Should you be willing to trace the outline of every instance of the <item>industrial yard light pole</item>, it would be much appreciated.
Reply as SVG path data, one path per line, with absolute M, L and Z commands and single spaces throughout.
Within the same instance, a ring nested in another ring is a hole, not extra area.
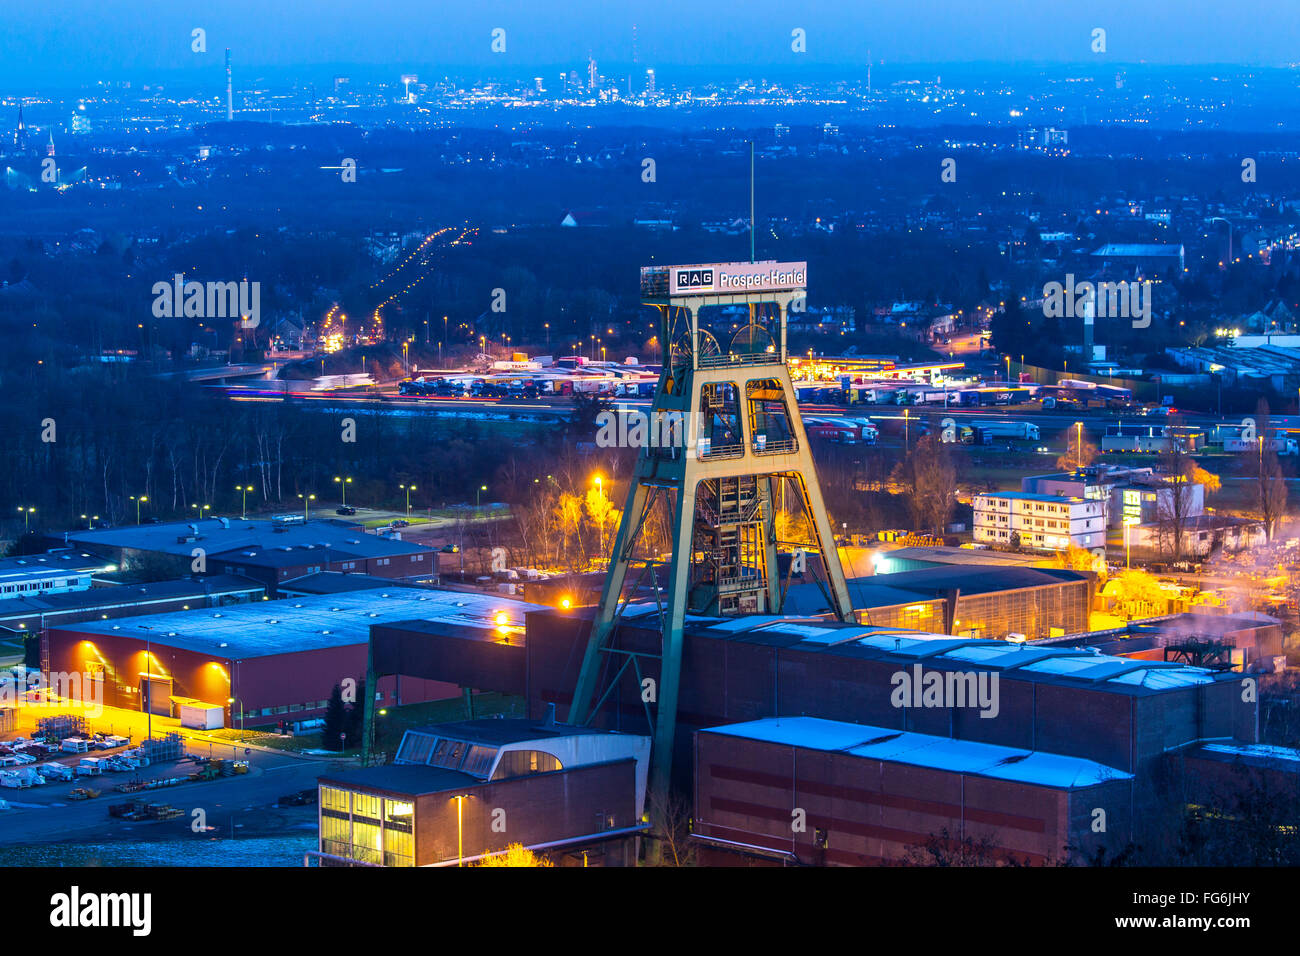
M 476 514 L 481 506 L 481 492 L 488 490 L 487 485 L 481 485 L 476 492 Z
M 17 510 L 24 516 L 24 528 L 26 534 L 29 530 L 29 522 L 30 514 L 37 510 L 33 507 L 27 507 L 19 506 Z
M 141 519 L 140 508 L 141 504 L 148 501 L 148 496 L 138 496 L 131 495 L 130 499 L 135 501 L 137 506 L 137 525 L 141 525 Z
M 457 807 L 458 829 L 458 867 L 463 866 L 463 807 L 464 795 L 456 795 Z
M 147 730 L 147 739 L 152 740 L 152 665 L 151 642 L 150 637 L 151 627 L 144 625 L 136 625 L 141 629 L 146 631 L 146 652 L 145 673 Z
M 93 522 L 100 519 L 100 516 L 96 515 L 90 515 L 82 514 L 80 519 L 88 521 L 88 530 L 93 530 L 94 526 Z
M 410 493 L 415 490 L 417 490 L 417 486 L 411 485 L 399 484 L 399 487 L 405 491 L 406 501 L 406 516 L 409 521 L 411 516 Z
M 304 519 L 305 521 L 309 520 L 309 502 L 315 500 L 316 496 L 313 493 L 305 496 L 301 494 L 296 495 L 304 501 Z
M 230 704 L 239 703 L 240 715 L 240 742 L 243 743 L 244 739 L 244 706 L 242 701 L 237 696 L 228 697 L 228 703 Z
M 345 509 L 347 507 L 346 498 L 346 485 L 352 482 L 352 477 L 345 477 L 335 476 L 333 480 L 341 485 L 342 491 L 342 505 Z

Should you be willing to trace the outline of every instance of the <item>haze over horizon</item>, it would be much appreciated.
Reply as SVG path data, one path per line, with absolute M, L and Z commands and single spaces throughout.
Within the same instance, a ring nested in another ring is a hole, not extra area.
M 799 8 L 772 0 L 756 0 L 738 12 L 733 4 L 663 0 L 655 5 L 573 0 L 555 8 L 516 0 L 494 0 L 452 8 L 419 0 L 378 0 L 362 5 L 346 0 L 288 0 L 274 5 L 248 0 L 219 0 L 215 3 L 134 0 L 129 10 L 91 0 L 69 0 L 53 6 L 17 6 L 7 9 L 0 82 L 8 93 L 49 85 L 76 86 L 104 79 L 148 79 L 220 68 L 224 48 L 229 47 L 244 78 L 347 67 L 417 73 L 508 75 L 565 65 L 574 69 L 592 55 L 603 68 L 653 67 L 663 78 L 712 70 L 758 76 L 769 62 L 772 76 L 864 68 L 868 60 L 877 65 L 959 64 L 1121 66 L 1126 64 L 1277 67 L 1295 63 L 1300 7 L 1294 0 L 1261 0 L 1246 11 L 1205 0 L 1187 0 L 1177 6 L 1160 0 L 1100 0 L 1083 8 L 1070 3 L 1023 0 L 987 0 L 977 8 L 961 0 L 920 0 L 910 4 L 817 0 Z M 206 30 L 207 53 L 191 51 L 191 30 Z M 491 52 L 493 29 L 506 30 L 506 52 Z M 805 30 L 806 53 L 792 52 L 791 31 Z M 1092 52 L 1092 32 L 1106 30 L 1106 53 Z

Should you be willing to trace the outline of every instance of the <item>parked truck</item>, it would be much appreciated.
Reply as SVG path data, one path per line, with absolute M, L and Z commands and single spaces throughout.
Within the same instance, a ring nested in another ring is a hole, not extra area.
M 1279 456 L 1296 456 L 1299 450 L 1296 439 L 1279 437 L 1263 440 L 1262 448 L 1275 453 Z M 1261 443 L 1258 439 L 1251 441 L 1239 438 L 1224 438 L 1223 443 L 1224 452 L 1237 454 L 1260 451 Z
M 1020 421 L 976 421 L 971 423 L 971 427 L 979 429 L 994 439 L 1014 439 L 1040 441 L 1040 430 L 1038 424 Z

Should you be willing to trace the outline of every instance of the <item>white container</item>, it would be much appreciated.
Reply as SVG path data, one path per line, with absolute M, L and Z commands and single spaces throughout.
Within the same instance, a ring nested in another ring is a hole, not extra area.
M 89 743 L 81 738 L 70 738 L 62 740 L 60 750 L 66 753 L 86 753 L 89 749 Z
M 224 726 L 224 708 L 203 703 L 181 704 L 179 712 L 180 725 L 185 728 L 205 730 L 219 729 Z
M 96 776 L 103 774 L 103 766 L 100 758 L 96 757 L 83 757 L 79 762 L 76 769 L 77 775 L 88 776 Z

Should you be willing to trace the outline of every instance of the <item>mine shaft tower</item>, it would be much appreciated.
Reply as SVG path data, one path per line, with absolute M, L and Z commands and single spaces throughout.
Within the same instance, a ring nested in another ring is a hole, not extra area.
M 662 637 L 657 698 L 645 708 L 653 739 L 651 794 L 666 797 L 670 785 L 680 683 L 684 621 L 687 613 L 715 616 L 782 613 L 789 581 L 778 572 L 778 545 L 821 556 L 821 586 L 828 610 L 841 621 L 852 621 L 852 609 L 787 365 L 786 314 L 806 302 L 806 263 L 760 262 L 648 267 L 641 270 L 642 302 L 658 310 L 663 366 L 649 415 L 650 439 L 641 445 L 568 718 L 574 724 L 590 722 L 630 667 L 641 682 L 640 655 L 618 648 L 618 630 L 624 611 L 642 584 L 649 584 L 658 606 Z M 809 541 L 778 541 L 777 500 L 796 505 L 807 520 Z M 659 561 L 650 528 L 665 528 L 658 541 L 671 547 L 671 561 Z M 701 323 L 701 311 L 713 307 L 711 326 Z M 639 572 L 629 588 L 629 569 Z

